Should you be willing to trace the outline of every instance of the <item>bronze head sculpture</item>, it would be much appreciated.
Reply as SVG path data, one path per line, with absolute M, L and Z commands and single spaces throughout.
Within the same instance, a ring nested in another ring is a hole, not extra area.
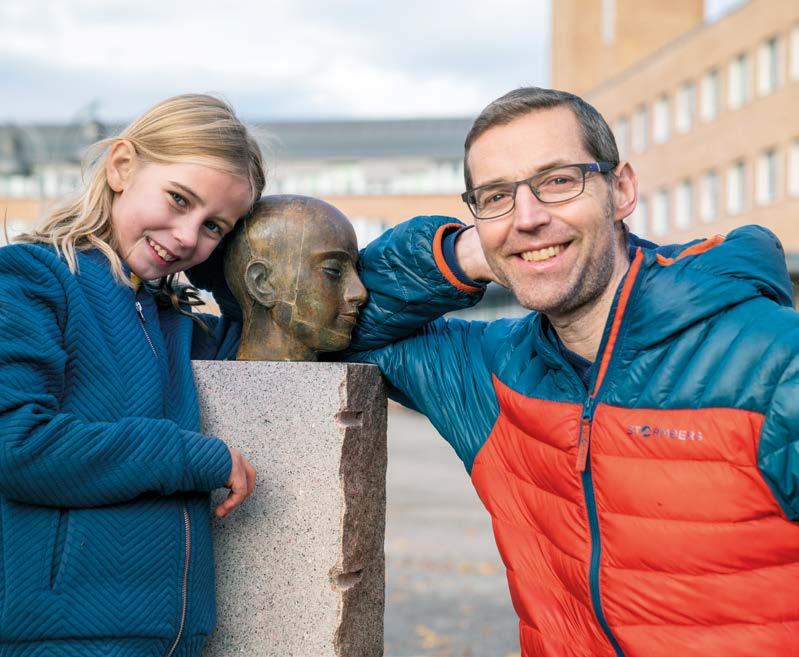
M 237 356 L 239 360 L 317 361 L 318 353 L 342 350 L 349 345 L 359 308 L 366 300 L 367 293 L 356 272 L 358 252 L 355 232 L 350 222 L 338 209 L 319 199 L 296 195 L 265 196 L 258 201 L 250 215 L 240 221 L 226 246 L 224 268 L 226 281 L 243 311 L 242 337 Z

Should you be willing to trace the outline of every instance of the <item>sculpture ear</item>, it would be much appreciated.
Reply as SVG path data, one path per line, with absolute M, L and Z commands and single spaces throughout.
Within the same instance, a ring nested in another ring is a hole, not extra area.
M 269 280 L 271 272 L 271 268 L 268 262 L 263 260 L 252 260 L 247 266 L 244 277 L 247 291 L 252 298 L 256 300 L 259 304 L 267 308 L 272 308 L 275 304 L 276 300 L 276 296 L 274 288 Z

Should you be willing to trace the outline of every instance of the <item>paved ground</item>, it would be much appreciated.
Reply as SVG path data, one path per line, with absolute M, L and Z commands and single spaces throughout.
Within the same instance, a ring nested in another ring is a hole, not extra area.
M 509 600 L 504 573 L 492 536 L 489 517 L 482 506 L 459 459 L 423 416 L 393 406 L 389 411 L 388 439 L 389 452 L 387 484 L 386 575 L 385 657 L 519 657 L 517 621 Z

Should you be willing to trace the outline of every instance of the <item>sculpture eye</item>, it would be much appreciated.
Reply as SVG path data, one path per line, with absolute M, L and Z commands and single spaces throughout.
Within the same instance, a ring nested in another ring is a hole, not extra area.
M 342 273 L 340 267 L 336 266 L 324 266 L 322 269 L 326 276 L 332 280 L 337 280 L 341 278 Z

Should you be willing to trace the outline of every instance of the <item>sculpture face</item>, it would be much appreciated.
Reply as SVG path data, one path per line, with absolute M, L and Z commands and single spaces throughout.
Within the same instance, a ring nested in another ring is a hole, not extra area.
M 366 300 L 366 291 L 357 274 L 357 241 L 352 225 L 336 208 L 320 200 L 301 196 L 286 195 L 262 198 L 252 215 L 240 223 L 227 248 L 225 255 L 225 271 L 228 284 L 242 307 L 244 314 L 244 328 L 237 358 L 252 360 L 316 360 L 317 353 L 342 350 L 348 346 L 359 308 Z
M 286 328 L 294 333 L 298 339 L 310 349 L 319 352 L 339 351 L 345 348 L 350 344 L 351 333 L 356 321 L 359 307 L 366 299 L 365 289 L 357 275 L 356 266 L 358 252 L 354 231 L 349 223 L 333 221 L 309 221 L 301 249 L 298 255 L 296 273 L 296 298 L 290 324 Z

